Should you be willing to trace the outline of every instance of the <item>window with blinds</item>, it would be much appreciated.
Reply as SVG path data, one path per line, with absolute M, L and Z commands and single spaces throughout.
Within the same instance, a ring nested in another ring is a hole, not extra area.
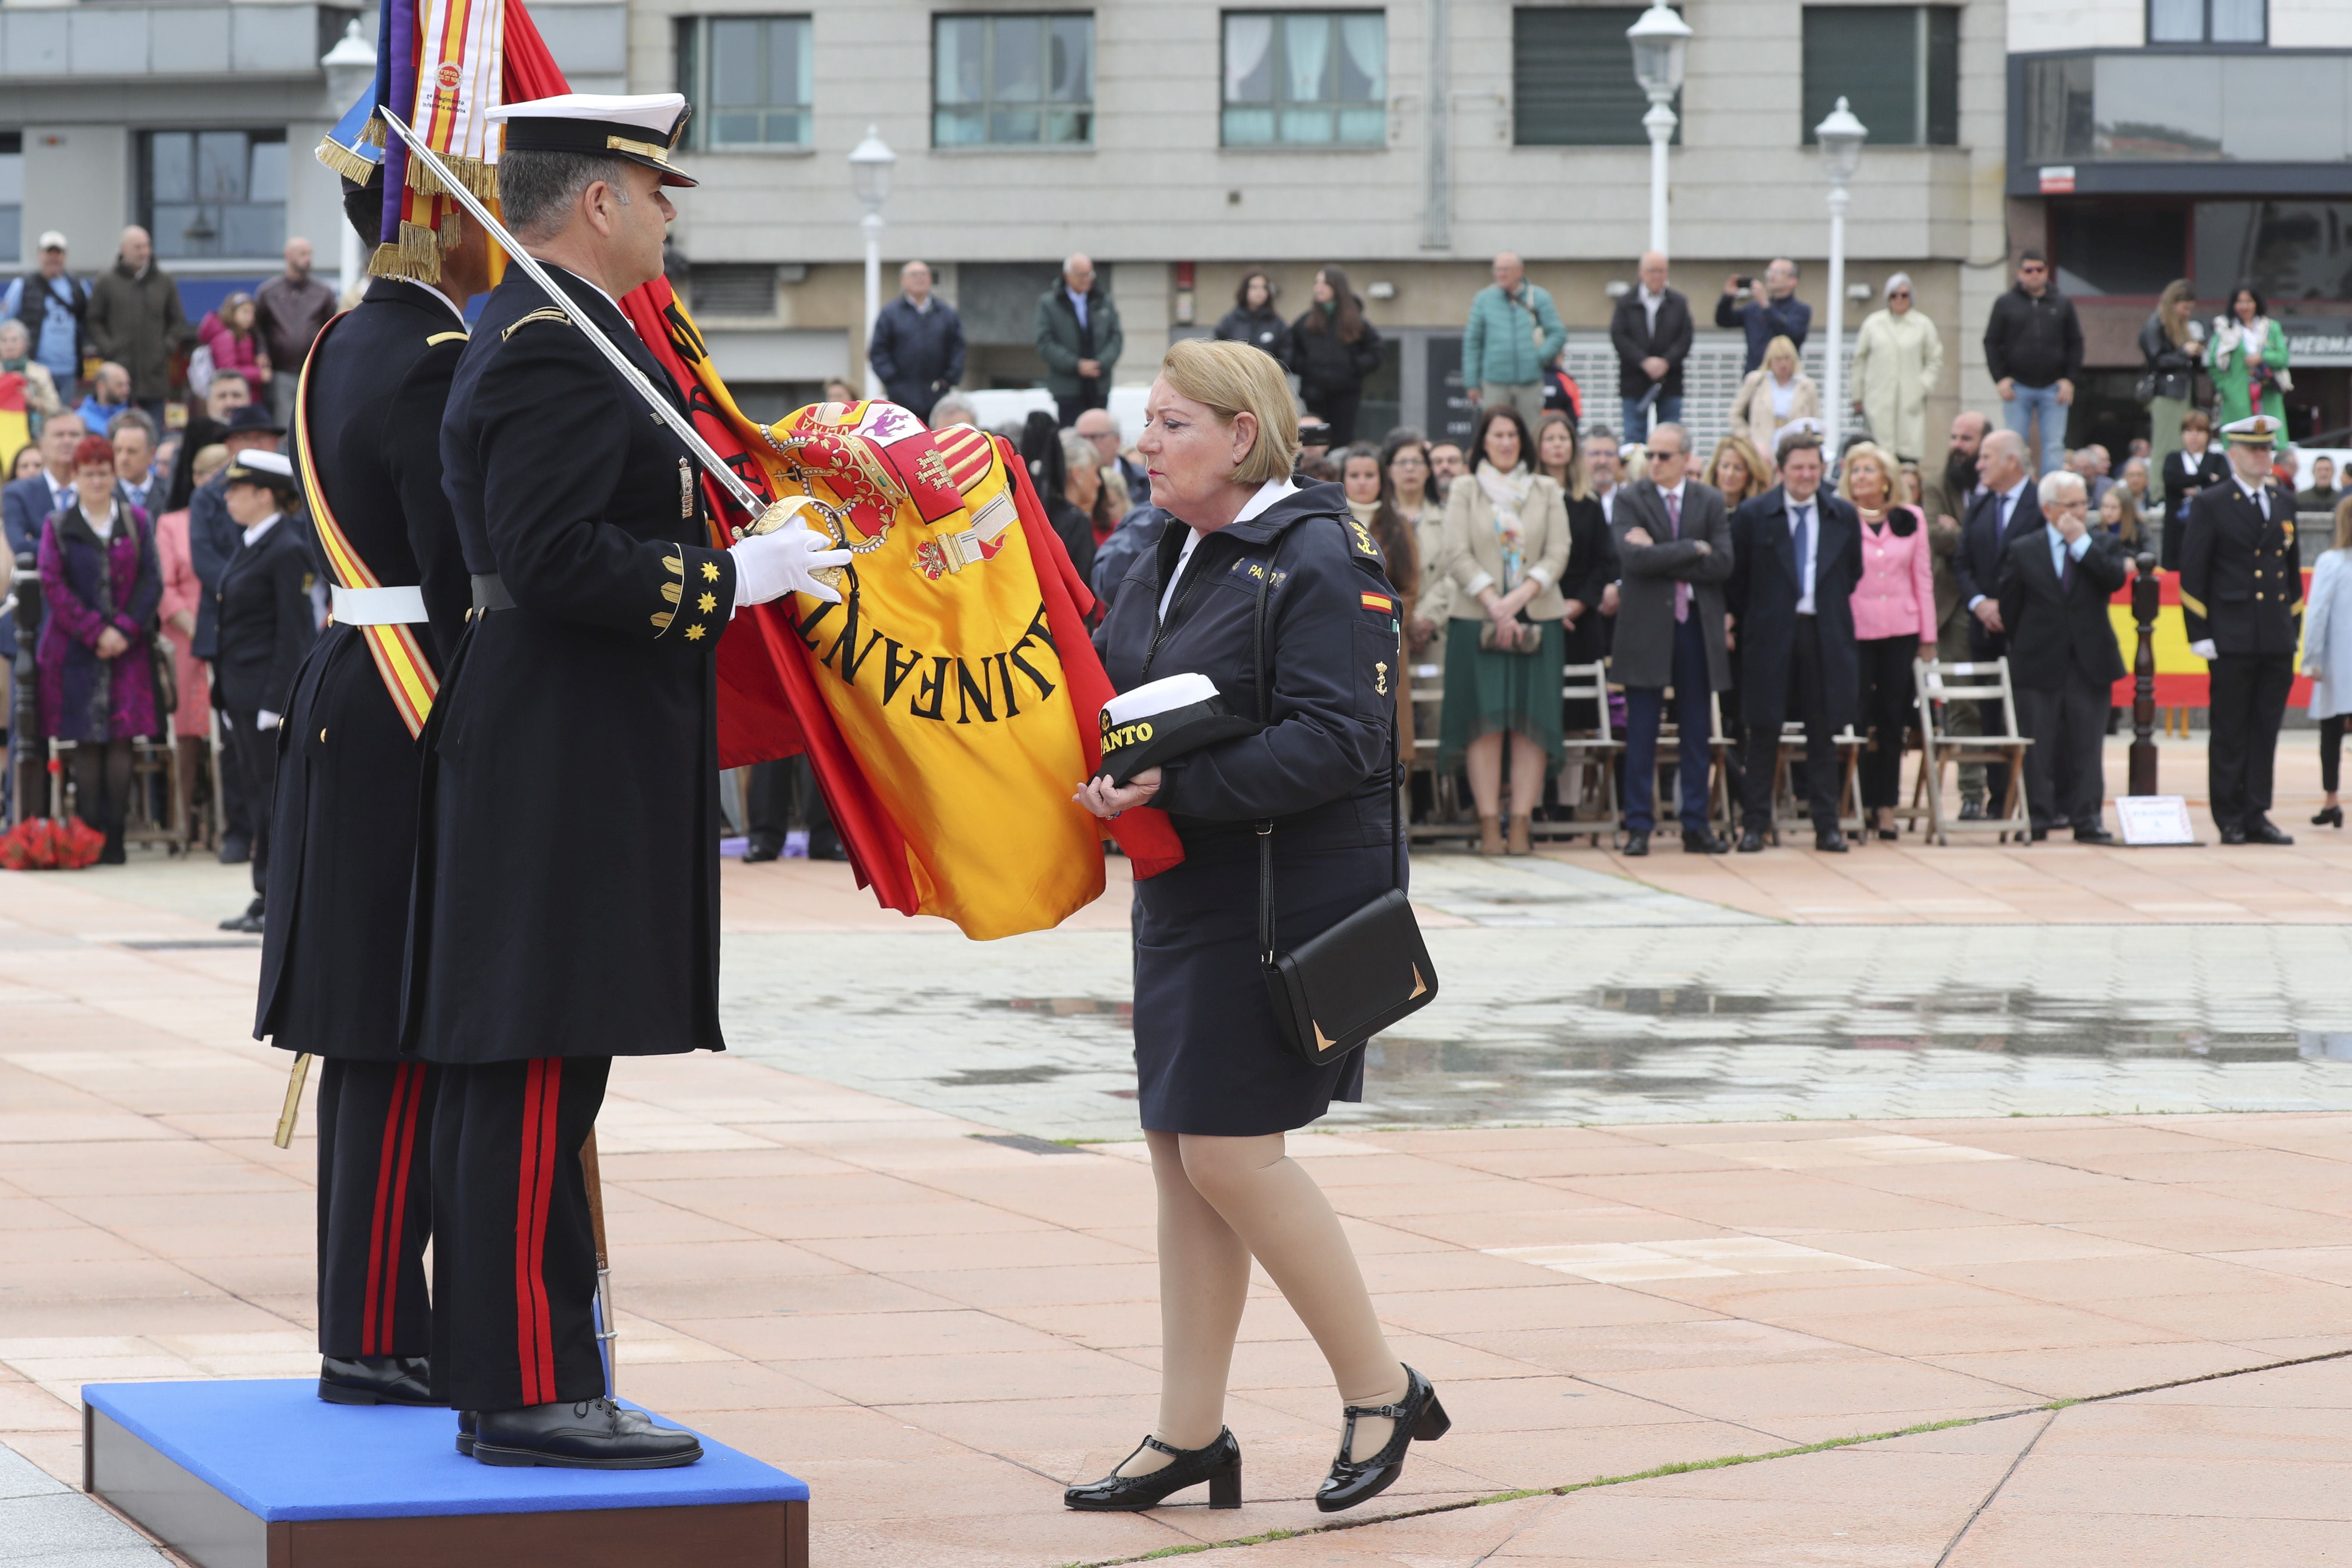
M 1807 6 L 1802 22 L 1803 144 L 1814 143 L 1813 128 L 1831 112 L 1841 96 L 1867 128 L 1871 145 L 1958 145 L 1958 9 L 1948 5 Z
M 1625 35 L 1645 8 L 1636 5 L 1615 6 L 1521 6 L 1513 11 L 1514 139 L 1518 145 L 1647 145 L 1648 136 L 1641 122 L 1649 104 L 1633 74 L 1632 47 Z

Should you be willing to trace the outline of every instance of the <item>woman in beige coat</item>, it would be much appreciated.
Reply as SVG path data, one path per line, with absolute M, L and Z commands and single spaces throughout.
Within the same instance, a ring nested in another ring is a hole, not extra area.
M 1748 375 L 1736 397 L 1730 413 L 1731 433 L 1745 437 L 1759 452 L 1769 457 L 1776 452 L 1778 431 L 1798 418 L 1820 418 L 1822 410 L 1817 385 L 1801 372 L 1799 352 L 1790 337 L 1775 336 L 1768 345 L 1763 366 Z
M 1480 416 L 1474 471 L 1454 481 L 1448 493 L 1443 533 L 1442 570 L 1453 584 L 1441 732 L 1440 768 L 1466 765 L 1481 825 L 1481 854 L 1497 854 L 1506 847 L 1498 824 L 1506 734 L 1511 750 L 1508 853 L 1531 853 L 1530 813 L 1542 797 L 1546 773 L 1559 766 L 1563 753 L 1561 682 L 1565 656 L 1565 602 L 1559 584 L 1568 569 L 1570 547 L 1568 516 L 1559 487 L 1535 468 L 1533 437 L 1516 407 L 1490 405 Z
M 1885 308 L 1866 317 L 1860 329 L 1852 364 L 1855 409 L 1866 419 L 1871 440 L 1892 450 L 1902 462 L 1922 462 L 1927 451 L 1926 402 L 1941 377 L 1944 353 L 1936 324 L 1914 307 L 1912 284 L 1907 275 L 1897 271 L 1885 281 Z

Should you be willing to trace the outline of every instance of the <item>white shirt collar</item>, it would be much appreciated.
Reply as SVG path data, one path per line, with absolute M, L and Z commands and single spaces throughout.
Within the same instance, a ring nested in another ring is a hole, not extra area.
M 464 323 L 463 312 L 458 305 L 438 288 L 408 279 L 394 279 L 418 290 L 444 308 L 449 310 L 462 327 Z
M 1818 490 L 1801 500 L 1787 494 L 1784 489 L 1784 502 L 1789 509 L 1806 508 L 1818 509 L 1821 501 L 1821 494 Z
M 257 543 L 281 519 L 282 513 L 275 512 L 242 531 L 243 543 L 248 548 Z
M 1297 493 L 1299 488 L 1290 478 L 1286 478 L 1265 481 L 1243 507 L 1234 520 L 1234 523 L 1248 521 L 1262 514 L 1285 497 Z
M 1998 493 L 2002 500 L 2012 504 L 2018 500 L 2031 481 L 2027 479 L 2021 478 L 2015 485 L 2010 489 Z
M 2259 500 L 2263 490 L 2266 488 L 2266 482 L 2249 483 L 2242 476 L 2238 474 L 2233 467 L 2231 477 L 2246 494 Z
M 1670 487 L 1656 486 L 1661 496 L 1672 496 L 1679 507 L 1685 496 L 1685 487 L 1687 482 L 1687 477 Z

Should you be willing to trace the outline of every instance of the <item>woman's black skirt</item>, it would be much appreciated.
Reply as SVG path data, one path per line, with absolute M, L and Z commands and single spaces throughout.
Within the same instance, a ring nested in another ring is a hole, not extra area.
M 1136 884 L 1134 907 L 1135 978 L 1134 1031 L 1141 1126 L 1147 1131 L 1225 1136 L 1257 1136 L 1296 1130 L 1324 1115 L 1332 1100 L 1361 1100 L 1364 1052 L 1360 1048 L 1318 1069 L 1291 1052 L 1278 1032 L 1262 973 L 1256 931 L 1258 867 L 1254 856 L 1192 862 Z M 1274 872 L 1278 943 L 1290 949 L 1335 924 L 1390 887 L 1391 854 L 1380 847 L 1342 847 L 1283 855 L 1277 847 Z

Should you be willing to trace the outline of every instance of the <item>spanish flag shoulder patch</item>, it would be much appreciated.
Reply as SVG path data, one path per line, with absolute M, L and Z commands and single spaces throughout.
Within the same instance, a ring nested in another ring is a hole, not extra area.
M 1393 614 L 1395 607 L 1393 599 L 1388 595 L 1365 590 L 1360 596 L 1362 607 L 1385 615 Z

